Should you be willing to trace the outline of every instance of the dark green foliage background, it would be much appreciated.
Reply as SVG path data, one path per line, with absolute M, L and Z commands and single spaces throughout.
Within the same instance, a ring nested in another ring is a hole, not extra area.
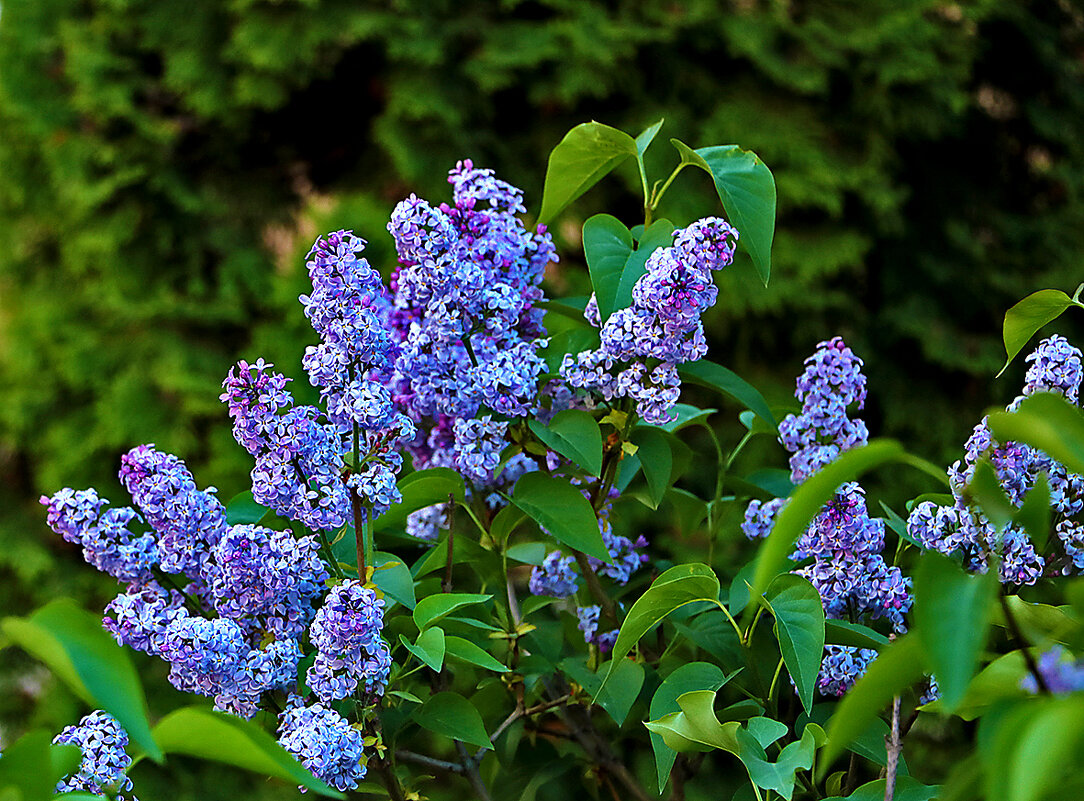
M 115 472 L 121 452 L 146 440 L 184 456 L 202 484 L 218 485 L 224 499 L 245 487 L 249 464 L 232 439 L 217 394 L 222 377 L 235 358 L 263 355 L 297 377 L 303 346 L 314 338 L 295 301 L 305 284 L 303 255 L 318 232 L 348 226 L 369 239 L 372 263 L 389 269 L 393 256 L 384 226 L 393 204 L 411 191 L 436 200 L 447 198 L 446 170 L 468 156 L 526 190 L 528 208 L 537 211 L 548 150 L 576 123 L 594 118 L 634 133 L 664 115 L 668 124 L 649 156 L 649 169 L 662 178 L 674 163 L 664 138 L 675 135 L 693 146 L 736 142 L 756 151 L 774 170 L 780 195 L 772 286 L 763 290 L 746 260 L 721 276 L 720 302 L 708 319 L 713 359 L 733 368 L 784 403 L 801 362 L 818 341 L 839 332 L 866 361 L 870 380 L 869 429 L 942 464 L 952 460 L 985 407 L 1012 398 L 1023 370 L 1019 363 L 999 383 L 1001 315 L 1013 302 L 1041 287 L 1072 290 L 1084 277 L 1084 15 L 1073 2 L 866 0 L 775 1 L 431 0 L 193 0 L 181 4 L 135 0 L 7 0 L 0 16 L 0 592 L 5 613 L 23 613 L 53 594 L 78 594 L 99 606 L 112 592 L 46 531 L 35 497 L 62 487 L 95 485 L 119 501 Z M 554 294 L 585 290 L 577 231 L 588 214 L 606 208 L 631 225 L 639 220 L 638 180 L 624 169 L 557 219 L 554 230 L 565 259 L 549 277 Z M 707 177 L 687 170 L 673 185 L 660 212 L 682 225 L 718 205 Z M 3 720 L 19 720 L 31 706 L 28 694 L 15 692 L 3 702 Z M 1072 316 L 1054 326 L 1080 340 L 1084 327 Z M 887 487 L 896 503 L 928 487 Z M 5 650 L 0 671 L 14 677 L 19 658 Z M 67 711 L 52 709 L 49 724 L 65 723 Z M 781 466 L 781 450 L 758 454 Z

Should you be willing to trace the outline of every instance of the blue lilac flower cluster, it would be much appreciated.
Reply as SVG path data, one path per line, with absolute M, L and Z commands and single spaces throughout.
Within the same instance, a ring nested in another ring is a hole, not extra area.
M 646 272 L 634 285 L 632 306 L 614 312 L 606 321 L 601 320 L 594 295 L 584 311 L 586 319 L 600 329 L 601 348 L 566 355 L 559 372 L 572 387 L 603 396 L 606 402 L 619 397 L 633 400 L 643 420 L 655 424 L 668 422 L 681 390 L 676 365 L 701 358 L 707 351 L 701 314 L 716 303 L 717 293 L 711 274 L 731 264 L 739 233 L 721 218 L 705 218 L 675 232 L 672 246 L 657 248 L 646 261 Z M 652 367 L 648 360 L 659 360 Z
M 596 574 L 606 576 L 619 585 L 625 585 L 639 568 L 648 561 L 648 556 L 641 551 L 649 544 L 641 534 L 635 541 L 614 532 L 609 517 L 612 503 L 606 502 L 599 512 L 600 534 L 611 558 L 610 564 L 589 556 L 588 563 Z M 558 550 L 547 554 L 540 566 L 535 566 L 532 570 L 529 582 L 529 589 L 532 594 L 560 598 L 568 598 L 575 595 L 579 586 L 579 574 L 574 565 L 575 559 L 571 556 L 565 556 Z M 577 608 L 576 613 L 586 642 L 598 645 L 603 652 L 610 650 L 618 632 L 614 630 L 598 633 L 600 607 L 596 605 Z
M 1041 451 L 1015 442 L 1000 443 L 993 439 L 985 417 L 974 429 L 965 446 L 965 456 L 948 469 L 954 505 L 944 507 L 929 500 L 916 505 L 908 518 L 908 533 L 924 546 L 946 554 L 959 553 L 967 570 L 985 572 L 992 553 L 999 556 L 1001 582 L 1017 585 L 1034 584 L 1043 574 L 1066 574 L 1084 569 L 1084 476 L 1071 472 Z M 979 461 L 989 460 L 1010 502 L 1020 507 L 1042 473 L 1047 477 L 1051 495 L 1053 542 L 1063 553 L 1039 554 L 1023 528 L 1011 523 L 1000 532 L 979 510 L 969 506 L 967 489 Z M 1036 351 L 1027 357 L 1029 367 L 1023 392 L 1007 409 L 1014 410 L 1025 397 L 1038 392 L 1057 392 L 1077 405 L 1083 372 L 1081 351 L 1057 334 L 1042 341 Z
M 309 687 L 321 701 L 327 703 L 354 695 L 360 688 L 367 696 L 382 695 L 389 677 L 392 660 L 388 646 L 381 636 L 383 625 L 383 602 L 374 591 L 355 581 L 348 580 L 334 587 L 317 613 L 309 632 L 311 641 L 316 650 L 315 660 L 308 670 L 306 679 Z
M 904 616 L 911 606 L 910 582 L 898 568 L 887 564 L 882 555 L 885 541 L 884 520 L 869 517 L 863 488 L 854 482 L 843 484 L 799 538 L 792 560 L 813 560 L 794 572 L 807 578 L 819 590 L 827 618 L 852 620 L 885 618 L 896 632 L 904 631 Z M 866 395 L 866 379 L 861 370 L 863 363 L 839 337 L 820 343 L 797 382 L 796 397 L 803 403 L 801 413 L 788 415 L 779 426 L 779 440 L 790 454 L 792 481 L 800 483 L 846 450 L 866 443 L 869 434 L 863 421 L 847 416 L 850 406 L 863 407 Z M 828 645 L 817 684 L 822 694 L 841 695 L 851 687 L 876 655 L 874 651 L 844 646 Z M 742 528 L 750 539 L 767 536 L 785 499 L 766 501 L 753 500 L 748 506 Z
M 279 717 L 279 743 L 316 776 L 339 791 L 354 790 L 367 771 L 363 733 L 334 710 L 320 703 L 305 706 L 300 698 L 292 696 L 288 707 Z
M 1036 666 L 1047 690 L 1054 694 L 1064 694 L 1084 690 L 1084 660 L 1077 660 L 1061 646 L 1054 646 L 1039 657 Z M 1030 693 L 1037 694 L 1040 690 L 1036 677 L 1030 673 L 1021 681 L 1021 688 Z
M 539 301 L 544 298 L 540 285 L 546 265 L 556 259 L 554 243 L 543 225 L 529 231 L 516 215 L 524 211 L 521 191 L 467 160 L 457 164 L 448 177 L 453 187 L 453 204 L 435 206 L 413 195 L 397 205 L 387 226 L 395 241 L 399 264 L 390 281 L 391 294 L 381 309 L 392 335 L 396 355 L 385 376 L 397 409 L 409 416 L 419 429 L 409 446 L 415 468 L 448 467 L 459 470 L 468 480 L 468 493 L 481 492 L 493 507 L 504 502 L 493 490 L 510 487 L 521 474 L 538 466 L 520 453 L 498 470 L 509 424 L 501 418 L 526 416 L 541 411 L 539 379 L 546 366 L 539 352 L 546 342 Z M 419 539 L 434 540 L 448 523 L 445 503 L 411 513 L 406 530 Z
M 82 759 L 77 772 L 61 779 L 56 786 L 55 793 L 83 793 L 112 798 L 131 791 L 133 787 L 131 779 L 125 774 L 133 762 L 126 752 L 129 741 L 127 733 L 112 716 L 101 710 L 96 710 L 81 719 L 77 725 L 67 727 L 52 740 L 54 744 L 77 746 L 82 752 Z M 131 801 L 136 801 L 135 796 L 130 796 Z

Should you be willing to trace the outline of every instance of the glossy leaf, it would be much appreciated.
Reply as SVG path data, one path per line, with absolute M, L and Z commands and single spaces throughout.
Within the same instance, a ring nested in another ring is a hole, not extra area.
M 414 608 L 416 604 L 414 588 L 414 579 L 408 567 L 400 558 L 392 554 L 378 551 L 374 553 L 375 568 L 372 580 L 376 587 L 395 601 L 410 609 Z
M 630 231 L 614 216 L 607 214 L 595 214 L 584 223 L 582 234 L 584 251 L 599 311 L 600 320 L 604 323 L 617 308 L 617 296 L 621 275 L 629 256 L 633 252 L 634 244 Z
M 447 636 L 445 640 L 446 651 L 447 655 L 477 666 L 500 673 L 510 672 L 508 668 L 488 652 L 475 643 L 459 636 Z
M 1038 330 L 1061 315 L 1069 307 L 1076 304 L 1066 293 L 1059 290 L 1045 289 L 1033 293 L 1017 303 L 1006 312 L 1003 324 L 1003 339 L 1007 356 L 1005 364 L 997 375 L 1001 376 L 1013 359 Z
M 989 415 L 988 422 L 991 431 L 996 439 L 1001 442 L 1015 441 L 1035 447 L 1066 466 L 1071 472 L 1084 473 L 1084 416 L 1078 408 L 1057 393 L 1038 393 L 1025 398 L 1015 412 L 994 412 Z
M 645 677 L 644 667 L 639 663 L 631 660 L 623 659 L 618 662 L 609 662 L 601 666 L 597 673 L 588 668 L 583 658 L 571 658 L 562 661 L 560 666 L 565 673 L 584 688 L 598 705 L 602 707 L 619 726 L 623 724 L 643 685 Z M 607 678 L 612 668 L 613 678 Z
M 961 702 L 957 705 L 954 714 L 965 720 L 973 720 L 982 714 L 994 704 L 1005 700 L 1023 697 L 1027 694 L 1020 684 L 1029 672 L 1022 651 L 1014 651 L 1000 657 L 989 664 L 972 680 Z M 942 700 L 938 699 L 926 705 L 924 709 L 936 712 L 943 712 Z
M 932 801 L 940 797 L 940 788 L 936 786 L 927 786 L 908 776 L 897 776 L 894 797 L 894 801 Z M 859 787 L 850 795 L 845 798 L 841 796 L 831 796 L 823 801 L 882 801 L 886 796 L 886 782 L 883 778 L 865 784 Z
M 432 625 L 455 610 L 468 605 L 479 604 L 489 600 L 494 596 L 485 594 L 451 593 L 441 593 L 423 598 L 418 602 L 413 611 L 413 619 L 419 630 L 423 630 Z
M 759 391 L 732 371 L 716 363 L 703 359 L 695 362 L 680 365 L 678 369 L 680 375 L 685 379 L 692 382 L 723 393 L 731 397 L 753 412 L 769 426 L 773 432 L 777 430 L 777 423 L 766 401 Z
M 557 413 L 549 423 L 545 425 L 534 419 L 527 421 L 531 431 L 552 450 L 584 468 L 589 475 L 598 476 L 602 473 L 602 435 L 598 424 L 592 415 L 581 409 L 569 409 Z
M 462 502 L 465 494 L 465 486 L 461 475 L 448 468 L 439 467 L 416 471 L 405 476 L 398 482 L 398 487 L 403 499 L 372 522 L 375 532 L 402 528 L 409 514 L 420 509 L 439 503 L 447 503 L 451 494 L 456 502 Z
M 267 508 L 256 503 L 250 490 L 246 490 L 234 496 L 226 505 L 226 519 L 228 525 L 249 524 L 257 524 L 269 512 Z
M 980 754 L 985 764 L 985 798 L 989 801 L 1037 801 L 1046 798 L 1076 770 L 1084 747 L 1084 699 L 1078 693 L 1062 697 L 1039 700 L 1031 704 L 1019 704 L 1006 714 L 985 719 L 979 733 Z M 1057 797 L 1070 797 L 1058 792 Z
M 825 620 L 825 640 L 826 644 L 842 645 L 854 647 L 878 650 L 889 642 L 888 638 L 873 629 L 863 625 L 841 620 Z
M 922 645 L 926 660 L 938 682 L 942 704 L 947 712 L 952 712 L 963 698 L 977 668 L 981 650 L 985 642 L 989 625 L 990 607 L 997 591 L 994 573 L 969 575 L 948 558 L 933 552 L 926 552 L 914 574 L 914 623 L 912 631 Z
M 658 219 L 645 229 L 640 236 L 636 237 L 637 244 L 635 249 L 628 257 L 619 277 L 615 299 L 614 310 L 626 308 L 632 304 L 633 290 L 637 282 L 646 272 L 646 262 L 654 251 L 661 247 L 672 246 L 674 227 L 672 222 L 666 219 Z M 608 315 L 600 317 L 604 323 Z
M 399 639 L 406 649 L 432 670 L 439 673 L 442 669 L 447 646 L 445 632 L 438 626 L 432 626 L 422 630 L 415 642 L 411 644 L 402 634 Z
M 611 670 L 604 681 L 608 681 L 614 666 L 624 658 L 644 635 L 674 610 L 695 602 L 704 601 L 720 606 L 718 599 L 720 587 L 715 573 L 706 565 L 693 563 L 672 567 L 657 578 L 632 606 L 623 622 L 612 652 Z
M 794 682 L 803 705 L 807 712 L 812 708 L 814 692 L 823 656 L 825 639 L 825 615 L 819 591 L 806 579 L 792 574 L 785 574 L 777 577 L 768 588 L 765 597 L 770 610 L 775 618 L 775 631 L 784 661 Z
M 670 411 L 675 417 L 670 421 L 661 425 L 662 429 L 672 433 L 692 425 L 705 424 L 709 417 L 719 410 L 713 408 L 703 409 L 683 403 L 678 403 L 673 406 Z
M 776 210 L 776 190 L 774 178 L 770 170 L 755 154 L 736 145 L 713 146 L 693 150 L 676 139 L 671 139 L 683 162 L 702 169 L 710 175 L 728 218 L 740 234 L 739 243 L 749 254 L 758 275 L 766 286 L 770 277 L 772 243 L 774 238 Z
M 132 741 L 137 744 L 153 759 L 160 761 L 162 754 L 151 733 L 143 688 L 128 653 L 102 628 L 101 619 L 77 607 L 69 600 L 57 600 L 36 611 L 28 618 L 6 618 L 3 622 L 3 631 L 12 641 L 41 660 L 78 695 L 90 704 L 111 713 L 125 729 Z
M 815 749 L 825 735 L 816 723 L 809 723 L 806 727 L 800 740 L 784 746 L 775 761 L 770 760 L 765 751 L 767 744 L 758 741 L 749 728 L 741 728 L 735 733 L 739 748 L 738 755 L 748 772 L 752 782 L 762 789 L 775 791 L 787 801 L 792 798 L 797 771 L 808 770 L 812 767 Z M 751 727 L 752 721 L 746 726 Z
M 880 652 L 865 673 L 843 698 L 829 724 L 827 732 L 828 739 L 819 762 L 819 772 L 823 775 L 854 739 L 860 737 L 896 695 L 900 694 L 923 676 L 926 669 L 923 649 L 915 634 L 905 634 Z
M 1050 485 L 1046 473 L 1040 473 L 1033 486 L 1029 491 L 1020 507 L 1014 515 L 1014 521 L 1022 527 L 1032 541 L 1038 553 L 1045 552 L 1050 532 L 1052 521 L 1052 513 Z
M 868 470 L 885 463 L 902 459 L 904 451 L 898 443 L 887 440 L 875 440 L 864 446 L 844 452 L 833 462 L 807 479 L 796 489 L 778 515 L 771 531 L 761 546 L 753 576 L 751 597 L 758 598 L 771 582 L 784 568 L 796 542 L 812 520 L 833 496 L 840 485 L 853 480 Z
M 427 699 L 423 705 L 415 709 L 412 715 L 414 722 L 430 731 L 467 744 L 492 750 L 493 745 L 485 729 L 481 716 L 475 707 L 462 695 L 452 692 L 440 692 Z
M 667 715 L 679 712 L 678 698 L 688 692 L 703 690 L 716 692 L 731 678 L 736 675 L 739 671 L 726 675 L 716 665 L 703 662 L 694 662 L 678 666 L 661 684 L 654 694 L 649 707 L 649 716 L 651 720 L 657 720 Z M 658 791 L 661 793 L 675 761 L 677 753 L 665 745 L 662 735 L 655 732 L 650 732 L 650 739 L 655 755 Z
M 635 142 L 638 158 L 642 159 L 645 152 L 657 135 L 665 120 L 663 118 L 658 121 L 644 130 L 635 138 Z
M 508 558 L 522 563 L 537 566 L 541 566 L 546 556 L 550 550 L 544 543 L 538 542 L 526 542 L 517 544 L 508 548 L 506 552 Z
M 238 717 L 215 711 L 208 708 L 191 706 L 175 710 L 162 719 L 154 728 L 154 735 L 165 753 L 186 755 L 223 763 L 306 787 L 323 796 L 337 798 L 345 797 L 311 774 L 269 734 L 256 724 Z
M 658 508 L 666 492 L 687 468 L 691 457 L 690 449 L 671 434 L 653 426 L 639 426 L 632 433 L 631 440 L 638 448 L 637 452 L 648 487 L 648 496 L 652 508 Z
M 25 734 L 13 743 L 4 747 L 3 755 L 0 759 L 0 791 L 15 793 L 13 797 L 23 801 L 46 801 L 53 797 L 55 785 L 64 776 L 75 772 L 81 762 L 82 754 L 79 748 L 71 745 L 57 746 L 51 744 L 52 735 L 42 729 Z
M 615 128 L 593 121 L 578 125 L 569 131 L 558 145 L 552 150 L 548 160 L 539 223 L 547 224 L 568 205 L 628 158 L 638 156 L 637 144 L 631 136 Z
M 1006 495 L 995 470 L 988 460 L 984 459 L 976 463 L 972 478 L 965 490 L 965 495 L 970 502 L 977 503 L 990 522 L 1000 531 L 1012 520 L 1017 510 Z
M 683 693 L 677 700 L 679 711 L 644 724 L 648 730 L 661 736 L 667 747 L 680 753 L 719 749 L 737 755 L 739 748 L 736 734 L 741 725 L 737 721 L 720 722 L 714 711 L 715 692 L 710 690 L 700 690 Z
M 518 480 L 513 492 L 512 501 L 554 538 L 570 547 L 609 563 L 613 561 L 602 539 L 597 519 L 591 506 L 580 491 L 565 478 L 547 475 L 539 471 L 527 473 Z

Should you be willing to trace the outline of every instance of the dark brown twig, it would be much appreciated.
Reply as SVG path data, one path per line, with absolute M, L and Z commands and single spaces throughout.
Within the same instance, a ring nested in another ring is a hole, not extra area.
M 1024 637 L 1003 591 L 998 593 L 999 601 L 1008 627 L 1016 640 L 1020 643 L 1023 656 L 1029 670 L 1035 679 L 1038 689 L 1045 694 L 1050 694 L 1050 690 L 1031 653 L 1029 643 Z

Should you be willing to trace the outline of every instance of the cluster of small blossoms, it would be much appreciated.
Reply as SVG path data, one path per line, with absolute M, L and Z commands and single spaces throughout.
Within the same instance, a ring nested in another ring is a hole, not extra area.
M 53 739 L 53 744 L 77 746 L 82 752 L 82 759 L 77 773 L 65 777 L 58 782 L 55 789 L 55 793 L 87 793 L 98 796 L 121 799 L 119 794 L 131 791 L 133 786 L 126 773 L 132 762 L 125 750 L 129 743 L 128 734 L 112 716 L 101 710 L 96 710 L 81 719 L 77 725 L 67 727 Z M 130 796 L 131 801 L 137 801 L 134 796 Z
M 1040 656 L 1036 666 L 1047 690 L 1054 694 L 1063 694 L 1084 690 L 1084 660 L 1077 660 L 1060 646 L 1055 646 Z M 1032 694 L 1038 694 L 1040 690 L 1036 677 L 1030 673 L 1021 681 L 1021 688 Z
M 993 554 L 999 554 L 1001 582 L 1017 585 L 1034 584 L 1043 574 L 1066 574 L 1084 569 L 1084 476 L 1071 472 L 1041 451 L 1016 442 L 1000 443 L 993 439 L 985 417 L 974 429 L 965 446 L 965 456 L 950 467 L 948 473 L 954 501 L 953 506 L 940 506 L 928 500 L 915 506 L 908 519 L 908 532 L 925 547 L 947 554 L 958 553 L 967 569 L 984 573 Z M 1050 489 L 1055 549 L 1061 549 L 1045 556 L 1039 553 L 1022 527 L 1010 523 L 1001 532 L 978 510 L 968 505 L 967 492 L 978 462 L 988 459 L 1011 503 L 1020 507 L 1042 473 L 1046 476 Z M 1077 404 L 1083 371 L 1081 351 L 1056 334 L 1040 343 L 1038 349 L 1026 358 L 1030 364 L 1022 394 L 1007 409 L 1015 410 L 1024 397 L 1040 392 L 1056 392 Z
M 820 593 L 826 616 L 831 619 L 887 619 L 896 632 L 904 631 L 904 616 L 911 606 L 910 582 L 898 568 L 887 564 L 882 555 L 885 541 L 884 520 L 869 517 L 863 488 L 852 482 L 843 485 L 802 534 L 791 557 L 797 561 L 812 559 L 811 563 L 794 571 L 808 579 Z M 854 404 L 861 408 L 866 396 L 866 377 L 861 373 L 862 362 L 838 337 L 820 344 L 797 381 L 796 397 L 803 403 L 800 415 L 789 415 L 779 426 L 779 440 L 790 454 L 792 481 L 799 484 L 844 451 L 866 443 L 869 436 L 864 422 L 848 418 L 848 408 Z M 828 645 L 817 683 L 822 694 L 843 695 L 863 673 L 876 652 L 851 647 Z M 750 539 L 767 536 L 786 500 L 774 499 L 765 503 L 754 499 L 747 508 L 742 529 Z
M 585 309 L 585 318 L 600 329 L 601 348 L 565 356 L 559 373 L 572 387 L 602 396 L 606 400 L 631 398 L 645 422 L 666 423 L 681 391 L 676 365 L 701 358 L 707 351 L 701 314 L 716 303 L 717 293 L 711 273 L 732 263 L 738 232 L 721 218 L 705 218 L 675 232 L 672 246 L 655 249 L 646 262 L 646 272 L 634 285 L 632 306 L 614 312 L 606 321 L 601 320 L 594 295 Z M 647 360 L 659 360 L 652 368 Z
M 391 295 L 383 309 L 397 352 L 385 376 L 397 407 L 417 424 L 418 431 L 409 446 L 415 468 L 451 467 L 468 478 L 468 493 L 481 492 L 493 506 L 504 502 L 493 490 L 510 487 L 521 474 L 537 466 L 521 453 L 498 470 L 509 424 L 499 417 L 521 417 L 539 411 L 539 379 L 545 368 L 539 349 L 545 345 L 540 285 L 546 265 L 556 259 L 555 248 L 543 225 L 531 232 L 516 215 L 524 211 L 521 191 L 466 160 L 450 172 L 454 204 L 436 207 L 412 195 L 394 209 L 388 228 L 395 240 L 399 264 L 390 281 Z M 446 505 L 440 504 L 413 512 L 407 522 L 407 531 L 421 540 L 435 540 L 448 521 Z
M 611 558 L 610 564 L 588 555 L 588 563 L 595 573 L 609 578 L 619 585 L 626 585 L 633 575 L 650 558 L 642 551 L 649 543 L 641 534 L 635 541 L 614 532 L 609 517 L 611 505 L 608 501 L 599 512 L 600 534 Z M 579 574 L 574 567 L 575 558 L 571 556 L 563 556 L 560 551 L 552 551 L 545 557 L 542 564 L 533 568 L 528 585 L 532 594 L 568 599 L 578 591 Z M 599 606 L 578 607 L 579 628 L 584 633 L 585 641 L 599 646 L 602 651 L 609 651 L 617 635 L 617 629 L 598 634 Z
M 338 231 L 318 239 L 310 251 L 307 266 L 314 291 L 300 298 L 305 311 L 322 342 L 307 349 L 302 362 L 313 386 L 319 387 L 327 418 L 345 436 L 359 434 L 358 468 L 346 483 L 358 494 L 362 504 L 378 516 L 400 500 L 395 478 L 402 466 L 402 456 L 397 446 L 417 436 L 413 421 L 395 408 L 387 378 L 398 348 L 386 323 L 389 302 L 379 275 L 360 254 L 366 243 L 348 231 Z
M 336 789 L 343 792 L 354 789 L 365 775 L 367 768 L 363 751 L 364 739 L 361 731 L 332 709 L 319 703 L 304 706 L 300 698 L 294 696 L 279 719 L 279 743 L 317 777 Z
M 388 646 L 381 636 L 383 625 L 383 601 L 374 592 L 353 579 L 334 586 L 317 614 L 309 630 L 310 641 L 316 649 L 315 660 L 308 670 L 306 680 L 309 687 L 322 702 L 329 703 L 355 694 L 359 689 L 369 696 L 382 695 L 389 678 L 392 661 Z

